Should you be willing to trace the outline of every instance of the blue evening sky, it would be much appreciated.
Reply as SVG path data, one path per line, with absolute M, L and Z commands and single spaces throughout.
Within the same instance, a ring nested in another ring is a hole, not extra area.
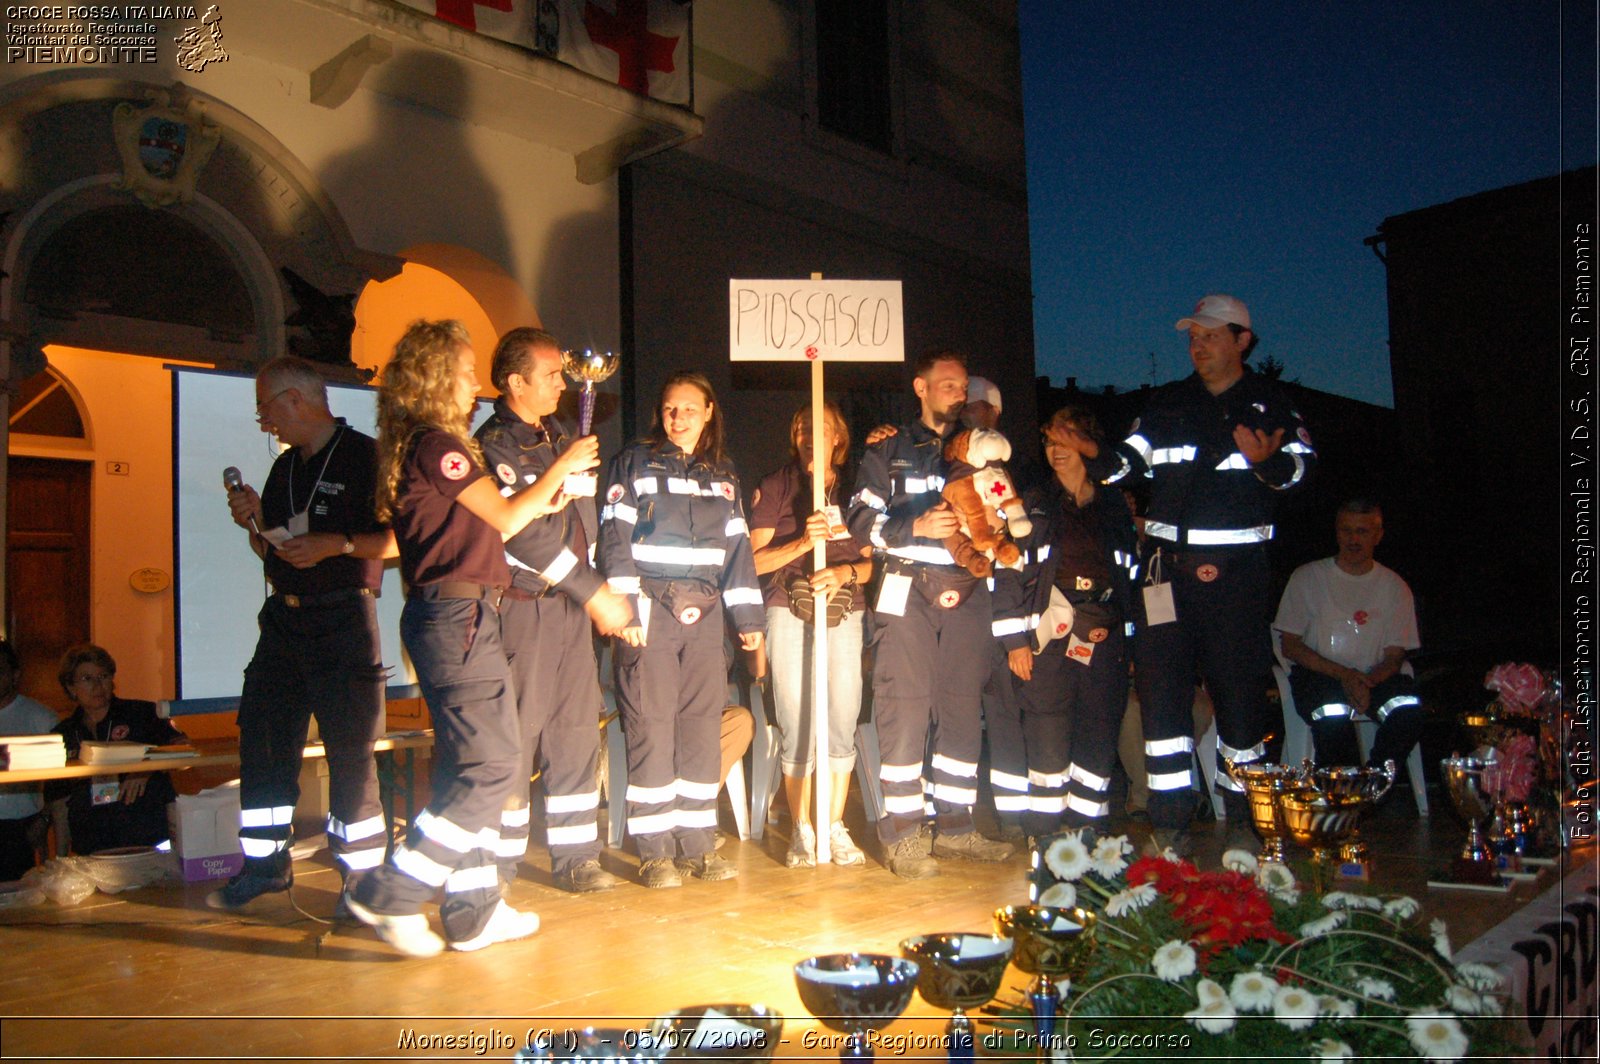
M 1134 386 L 1151 380 L 1164 381 L 1190 372 L 1186 344 L 1172 326 L 1206 291 L 1230 292 L 1247 302 L 1263 339 L 1254 358 L 1273 355 L 1285 363 L 1287 380 L 1391 407 L 1385 268 L 1363 242 L 1385 217 L 1592 163 L 1594 158 L 1563 160 L 1559 145 L 1559 3 L 1554 0 L 1361 0 L 1274 2 L 1259 0 L 1020 0 L 1038 372 L 1061 384 Z

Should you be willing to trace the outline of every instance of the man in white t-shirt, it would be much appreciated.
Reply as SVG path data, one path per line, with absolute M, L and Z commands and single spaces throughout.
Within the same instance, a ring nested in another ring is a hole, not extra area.
M 11 881 L 19 878 L 35 864 L 35 836 L 43 830 L 39 820 L 42 804 L 39 784 L 0 785 L 0 881 Z M 33 699 L 19 693 L 20 662 L 15 651 L 7 641 L 0 639 L 0 735 L 27 735 L 48 733 L 56 727 L 59 719 L 54 711 Z
M 1355 498 L 1341 506 L 1336 515 L 1337 555 L 1298 567 L 1288 582 L 1273 626 L 1281 635 L 1282 654 L 1292 665 L 1289 676 L 1296 709 L 1312 730 L 1317 765 L 1354 765 L 1361 761 L 1352 718 L 1359 715 L 1379 722 L 1368 763 L 1378 765 L 1390 759 L 1402 765 L 1421 734 L 1423 719 L 1412 676 L 1402 670 L 1407 652 L 1420 647 L 1412 593 L 1403 579 L 1372 557 L 1383 536 L 1382 512 L 1375 502 Z

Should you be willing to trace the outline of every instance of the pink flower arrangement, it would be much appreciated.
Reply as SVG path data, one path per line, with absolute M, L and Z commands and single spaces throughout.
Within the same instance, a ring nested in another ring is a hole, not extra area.
M 1546 688 L 1543 674 L 1530 664 L 1502 663 L 1492 668 L 1485 678 L 1483 686 L 1487 689 L 1495 691 L 1507 709 L 1518 715 L 1532 715 L 1533 711 L 1545 694 Z
M 1526 802 L 1532 792 L 1539 766 L 1534 736 L 1523 734 L 1508 739 L 1499 748 L 1499 758 L 1488 763 L 1483 770 L 1482 783 L 1486 792 L 1497 799 L 1508 802 Z

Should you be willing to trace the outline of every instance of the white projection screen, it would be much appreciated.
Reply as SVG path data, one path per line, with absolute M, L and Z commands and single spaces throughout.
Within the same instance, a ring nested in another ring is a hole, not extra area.
M 276 439 L 261 432 L 254 419 L 255 396 L 253 375 L 172 366 L 173 394 L 174 515 L 177 690 L 172 713 L 219 712 L 236 708 L 244 668 L 253 654 L 257 634 L 256 617 L 266 592 L 260 560 L 250 551 L 245 535 L 231 521 L 222 480 L 223 468 L 237 465 L 245 482 L 260 491 L 275 456 Z M 402 647 L 398 629 L 403 598 L 397 562 L 386 565 L 378 609 L 384 662 L 392 689 L 416 683 Z M 364 433 L 374 435 L 375 415 L 373 388 L 329 383 L 330 410 Z M 493 404 L 480 402 L 474 428 L 488 416 Z

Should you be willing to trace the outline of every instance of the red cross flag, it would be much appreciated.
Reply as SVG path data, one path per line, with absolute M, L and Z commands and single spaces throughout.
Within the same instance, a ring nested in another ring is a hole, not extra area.
M 689 105 L 691 97 L 689 74 L 689 6 L 670 0 L 558 0 L 561 14 L 558 58 L 565 63 L 634 92 L 674 104 Z
M 672 0 L 419 0 L 399 0 L 402 4 L 474 32 L 556 57 L 559 61 L 636 93 L 680 105 L 690 104 L 689 53 L 689 5 Z

